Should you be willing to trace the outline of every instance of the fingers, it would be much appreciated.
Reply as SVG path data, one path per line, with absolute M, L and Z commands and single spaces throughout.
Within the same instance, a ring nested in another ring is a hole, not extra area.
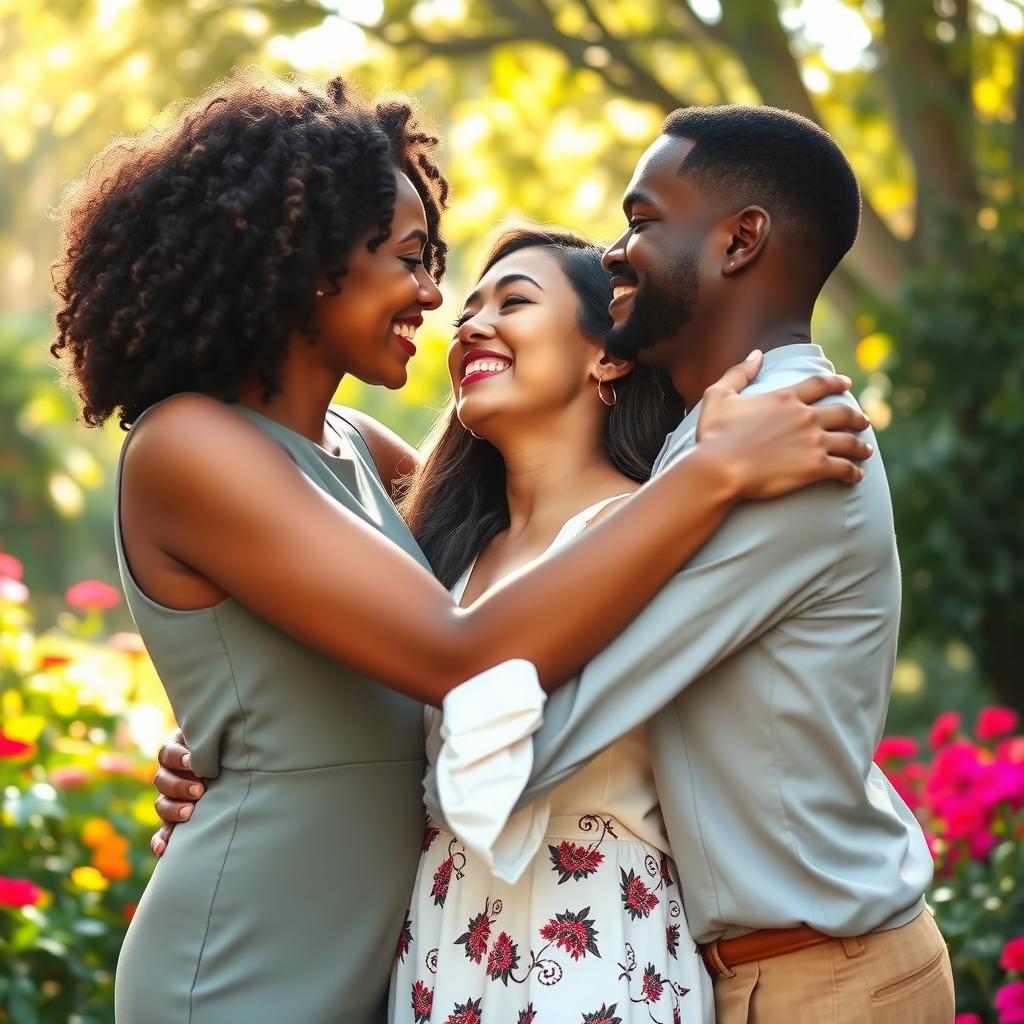
M 823 478 L 834 479 L 850 484 L 857 484 L 864 478 L 864 470 L 854 462 L 842 457 L 827 456 L 824 465 Z
M 832 374 L 819 374 L 805 379 L 787 389 L 806 404 L 814 404 L 829 395 L 842 393 L 850 389 L 852 382 L 850 378 L 844 375 Z
M 828 431 L 849 430 L 859 432 L 865 430 L 870 424 L 870 420 L 859 408 L 843 403 L 835 403 L 815 407 L 813 411 L 817 425 L 821 428 Z
M 732 367 L 713 385 L 712 389 L 719 391 L 740 392 L 754 380 L 760 370 L 763 359 L 763 353 L 759 350 L 754 350 L 745 361 Z
M 205 791 L 205 786 L 190 773 L 182 775 L 162 767 L 157 772 L 154 778 L 154 784 L 161 795 L 176 801 L 193 801 L 201 797 Z
M 161 766 L 173 772 L 191 777 L 196 778 L 191 772 L 191 754 L 189 748 L 185 745 L 183 736 L 180 731 L 159 750 L 158 761 Z
M 187 820 L 192 816 L 194 809 L 194 803 L 186 801 L 177 801 L 161 796 L 155 802 L 154 806 L 161 820 L 172 827 L 177 824 Z
M 855 435 L 846 431 L 838 431 L 825 433 L 825 447 L 829 455 L 860 461 L 870 458 L 874 451 L 873 446 Z
M 150 846 L 153 853 L 157 856 L 162 856 L 166 849 L 174 826 L 170 824 L 164 823 L 158 831 L 151 836 Z

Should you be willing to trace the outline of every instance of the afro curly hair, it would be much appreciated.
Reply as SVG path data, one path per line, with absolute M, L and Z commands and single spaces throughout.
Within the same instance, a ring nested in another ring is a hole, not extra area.
M 439 227 L 449 188 L 432 157 L 439 140 L 422 127 L 412 103 L 404 96 L 375 102 L 360 97 L 339 77 L 322 87 L 250 69 L 236 72 L 174 111 L 171 127 L 115 140 L 93 159 L 83 176 L 69 185 L 56 212 L 62 243 L 52 271 L 57 300 L 54 358 L 68 357 L 67 372 L 80 396 L 85 424 L 98 426 L 116 412 L 123 429 L 154 403 L 177 392 L 198 391 L 225 401 L 235 400 L 241 380 L 254 373 L 268 396 L 278 390 L 278 375 L 293 331 L 312 334 L 316 281 L 325 276 L 338 287 L 354 245 L 371 232 L 371 251 L 388 237 L 396 200 L 395 168 L 409 175 L 423 201 L 429 230 L 423 262 L 436 280 L 444 274 L 447 250 Z

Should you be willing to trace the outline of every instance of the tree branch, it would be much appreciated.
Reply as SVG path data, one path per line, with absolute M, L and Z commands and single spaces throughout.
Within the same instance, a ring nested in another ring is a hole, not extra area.
M 737 51 L 764 102 L 793 111 L 821 123 L 814 102 L 801 77 L 799 67 L 791 51 L 788 38 L 778 18 L 778 9 L 774 0 L 731 0 L 722 5 L 723 15 L 718 34 Z M 909 263 L 907 245 L 895 236 L 868 199 L 864 196 L 859 241 L 848 261 L 856 267 L 859 277 L 884 296 L 893 297 Z

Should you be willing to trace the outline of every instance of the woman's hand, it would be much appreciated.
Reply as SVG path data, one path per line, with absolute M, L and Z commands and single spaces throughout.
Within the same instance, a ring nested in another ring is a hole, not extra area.
M 767 499 L 779 496 L 821 480 L 834 479 L 855 485 L 865 475 L 857 463 L 870 457 L 874 448 L 855 434 L 871 425 L 861 409 L 847 402 L 816 405 L 823 398 L 850 390 L 851 379 L 840 375 L 816 375 L 789 387 L 762 394 L 738 394 L 759 372 L 762 357 L 759 352 L 731 369 L 705 392 L 696 434 L 699 448 L 714 447 L 739 499 Z
M 202 782 L 191 770 L 191 754 L 179 729 L 172 739 L 161 748 L 158 755 L 159 768 L 153 782 L 159 794 L 155 804 L 156 811 L 163 823 L 150 840 L 151 849 L 158 856 L 162 856 L 175 826 L 191 818 L 195 803 L 206 791 Z

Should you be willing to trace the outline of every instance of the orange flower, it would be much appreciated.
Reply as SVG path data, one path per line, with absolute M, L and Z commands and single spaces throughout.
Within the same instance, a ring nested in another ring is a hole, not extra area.
M 108 821 L 100 818 L 91 818 L 85 824 L 82 834 L 82 841 L 85 846 L 94 849 L 99 849 L 117 834 Z
M 129 861 L 121 854 L 106 846 L 95 853 L 92 859 L 93 866 L 106 878 L 113 881 L 121 881 L 130 877 L 132 869 Z

